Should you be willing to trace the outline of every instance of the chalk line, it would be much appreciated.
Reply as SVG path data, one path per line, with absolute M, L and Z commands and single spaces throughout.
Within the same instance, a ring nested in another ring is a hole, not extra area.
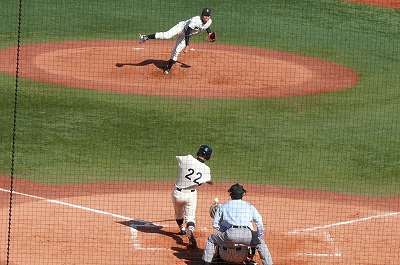
M 13 194 L 15 194 L 40 200 L 42 200 L 47 202 L 66 206 L 99 214 L 112 216 L 120 219 L 127 220 L 135 220 L 135 218 L 133 218 L 121 215 L 108 212 L 91 208 L 70 203 L 63 202 L 58 200 L 50 199 L 49 199 L 42 197 L 24 193 L 13 191 Z M 138 238 L 138 232 L 139 232 L 134 225 L 129 227 L 130 229 L 131 236 L 133 243 L 133 245 L 135 249 L 151 251 L 158 250 L 168 250 L 170 249 L 162 248 L 146 248 L 142 247 Z M 4 189 L 0 188 L 0 191 L 11 193 L 11 191 L 9 190 Z
M 394 212 L 390 213 L 385 213 L 371 216 L 358 219 L 351 220 L 335 223 L 329 224 L 322 226 L 318 226 L 310 228 L 295 230 L 288 233 L 300 233 L 305 232 L 314 231 L 322 229 L 325 229 L 337 226 L 347 225 L 356 223 L 370 220 L 375 219 L 387 217 L 395 216 L 400 214 L 400 212 Z
M 321 226 L 317 226 L 309 228 L 304 229 L 300 229 L 289 232 L 289 234 L 309 233 L 333 227 L 353 224 L 355 223 L 368 221 L 374 219 L 389 217 L 395 216 L 400 214 L 400 212 L 394 212 L 390 213 L 384 213 L 357 219 L 345 221 L 329 224 Z M 342 256 L 341 252 L 335 244 L 333 239 L 329 233 L 323 230 L 320 234 L 318 231 L 317 235 L 322 235 L 324 241 L 329 243 L 329 245 L 333 246 L 334 254 L 322 253 L 298 253 L 297 255 L 313 256 L 324 257 L 338 257 Z

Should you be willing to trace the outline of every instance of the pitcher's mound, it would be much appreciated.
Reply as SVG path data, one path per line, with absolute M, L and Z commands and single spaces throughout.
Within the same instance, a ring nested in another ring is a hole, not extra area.
M 74 87 L 130 94 L 211 98 L 269 98 L 317 94 L 349 88 L 358 81 L 358 75 L 346 67 L 324 60 L 287 53 L 262 49 L 227 45 L 192 43 L 193 49 L 186 54 L 181 54 L 178 61 L 169 75 L 164 75 L 163 72 L 175 42 L 169 41 L 148 41 L 142 45 L 135 41 L 77 41 L 71 42 L 35 44 L 21 47 L 20 68 L 19 76 L 34 80 Z M 16 47 L 0 50 L 1 63 L 0 70 L 15 75 Z

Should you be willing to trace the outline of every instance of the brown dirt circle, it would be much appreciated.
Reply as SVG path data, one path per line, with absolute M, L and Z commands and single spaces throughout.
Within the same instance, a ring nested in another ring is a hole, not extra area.
M 11 265 L 30 264 L 119 264 L 201 264 L 201 256 L 207 237 L 216 230 L 212 229 L 208 209 L 214 198 L 219 197 L 221 204 L 228 199 L 227 190 L 231 184 L 217 183 L 200 187 L 198 200 L 196 233 L 200 249 L 188 251 L 185 247 L 188 241 L 186 237 L 177 234 L 177 227 L 173 217 L 173 209 L 171 199 L 173 183 L 165 182 L 123 183 L 106 183 L 53 186 L 15 179 L 12 200 Z M 276 265 L 297 265 L 398 264 L 400 244 L 400 197 L 381 199 L 375 199 L 334 193 L 245 184 L 247 192 L 245 199 L 256 206 L 263 217 L 267 233 L 265 237 Z M 0 264 L 6 260 L 10 192 L 10 177 L 0 177 L 0 215 L 4 217 L 0 219 L 0 233 L 4 235 L 0 245 Z
M 191 45 L 193 50 L 183 55 L 167 77 L 162 72 L 174 43 L 170 41 L 149 41 L 141 45 L 136 41 L 106 41 L 83 41 L 33 44 L 20 47 L 19 76 L 34 80 L 73 87 L 130 94 L 165 96 L 213 98 L 269 98 L 317 94 L 349 88 L 359 80 L 358 75 L 349 68 L 325 60 L 276 51 L 254 48 L 215 44 L 205 44 L 195 43 Z M 16 47 L 0 50 L 1 65 L 0 70 L 15 76 Z
M 352 2 L 361 4 L 365 4 L 370 5 L 383 7 L 387 8 L 400 9 L 400 1 L 398 0 L 345 0 L 348 2 Z

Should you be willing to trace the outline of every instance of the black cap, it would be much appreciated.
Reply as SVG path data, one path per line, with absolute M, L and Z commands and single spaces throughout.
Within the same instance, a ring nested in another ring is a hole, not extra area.
M 202 11 L 201 16 L 211 16 L 211 9 L 207 8 L 204 8 Z
M 246 192 L 246 191 L 239 183 L 235 183 L 237 184 L 232 185 L 228 191 L 229 192 L 232 199 L 241 199 Z

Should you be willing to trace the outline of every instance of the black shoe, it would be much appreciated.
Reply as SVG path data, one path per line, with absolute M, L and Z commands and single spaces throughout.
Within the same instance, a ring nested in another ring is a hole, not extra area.
M 165 71 L 164 69 L 164 74 L 169 74 L 172 67 L 176 62 L 177 61 L 175 61 L 171 59 L 170 59 L 167 64 Z
M 148 37 L 145 35 L 143 35 L 139 34 L 139 43 L 141 44 L 145 42 L 147 39 L 148 41 Z
M 189 229 L 188 228 L 186 232 L 189 239 L 190 245 L 191 247 L 189 248 L 197 248 L 197 242 L 194 236 L 194 234 L 193 230 Z

